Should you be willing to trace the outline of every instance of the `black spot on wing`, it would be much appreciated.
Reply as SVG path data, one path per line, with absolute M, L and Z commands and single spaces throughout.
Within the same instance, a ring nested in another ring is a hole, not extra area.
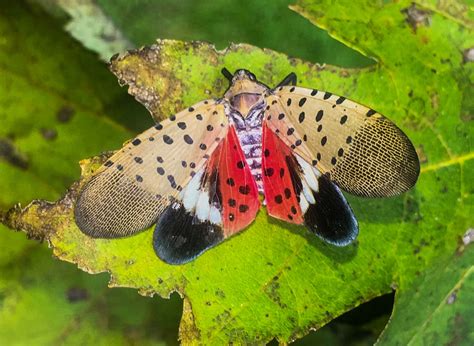
M 345 246 L 354 241 L 358 234 L 358 224 L 351 208 L 343 195 L 337 186 L 331 182 L 325 174 L 318 178 L 319 191 L 314 193 L 316 203 L 310 205 L 304 216 L 304 221 L 308 229 L 327 242 L 337 246 Z
M 315 117 L 316 122 L 319 122 L 322 118 L 324 114 L 324 111 L 323 110 L 319 110 L 317 113 L 316 118 Z
M 305 117 L 305 112 L 301 112 L 299 115 L 298 119 L 299 123 L 302 123 L 304 121 Z
M 369 109 L 366 114 L 367 117 L 370 117 L 376 113 L 376 111 L 372 109 Z
M 199 220 L 193 215 L 186 211 L 181 203 L 174 202 L 166 209 L 160 217 L 156 225 L 153 240 L 153 247 L 158 257 L 167 263 L 172 264 L 183 264 L 192 260 L 205 251 L 221 242 L 225 238 L 222 229 L 218 226 L 207 221 L 203 222 Z

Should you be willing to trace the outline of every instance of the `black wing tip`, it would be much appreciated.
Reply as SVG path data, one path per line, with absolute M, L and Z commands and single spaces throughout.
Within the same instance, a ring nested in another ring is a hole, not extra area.
M 314 192 L 314 196 L 316 203 L 310 205 L 304 216 L 304 222 L 308 229 L 326 242 L 336 246 L 343 247 L 352 243 L 357 237 L 359 233 L 359 228 L 358 223 L 351 208 L 342 193 L 336 185 L 331 182 L 327 176 L 323 175 L 318 180 L 319 188 L 319 192 Z
M 157 222 L 153 238 L 153 245 L 155 252 L 160 259 L 169 264 L 176 265 L 184 264 L 193 260 L 207 250 L 218 244 L 224 239 L 222 228 L 207 221 L 203 222 L 198 221 L 195 216 L 188 212 L 181 203 L 174 202 L 166 209 Z
M 305 224 L 309 230 L 325 242 L 338 247 L 344 247 L 349 245 L 355 241 L 359 233 L 359 229 L 358 222 L 352 214 L 351 217 L 344 220 L 339 226 L 343 226 L 341 227 L 333 226 L 321 223 L 308 222 L 305 217 Z M 312 213 L 309 209 L 307 212 Z
M 325 237 L 319 234 L 317 234 L 321 239 L 325 241 L 325 242 L 338 247 L 343 247 L 347 246 L 351 244 L 356 240 L 359 233 L 359 229 L 357 221 L 354 219 L 355 223 L 349 228 L 345 230 L 341 236 L 336 238 L 337 237 L 331 238 Z

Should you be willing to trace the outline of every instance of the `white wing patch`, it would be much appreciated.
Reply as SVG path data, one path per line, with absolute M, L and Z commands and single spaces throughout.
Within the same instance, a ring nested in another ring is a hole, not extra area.
M 315 204 L 316 202 L 313 194 L 319 192 L 318 177 L 322 174 L 315 168 L 310 165 L 298 155 L 295 154 L 296 159 L 302 170 L 302 173 L 300 177 L 303 189 L 300 195 L 300 206 L 303 213 L 305 213 L 308 208 L 310 204 Z
M 196 174 L 191 180 L 181 193 L 180 197 L 182 200 L 184 208 L 189 212 L 193 212 L 199 197 L 201 181 L 204 171 L 204 169 L 200 169 Z

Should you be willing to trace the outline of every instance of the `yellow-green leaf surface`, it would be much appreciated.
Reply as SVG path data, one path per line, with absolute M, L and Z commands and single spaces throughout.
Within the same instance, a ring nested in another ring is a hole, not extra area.
M 117 86 L 116 80 L 96 58 L 62 32 L 60 24 L 52 21 L 42 12 L 18 2 L 0 1 L 0 120 L 0 209 L 4 210 L 19 202 L 26 203 L 35 198 L 58 199 L 81 173 L 76 161 L 86 156 L 118 146 L 132 134 L 112 120 L 121 116 L 114 104 L 127 109 L 127 94 Z M 132 290 L 107 290 L 108 275 L 91 276 L 81 272 L 74 266 L 54 260 L 45 245 L 26 239 L 25 234 L 13 232 L 0 224 L 0 345 L 103 344 L 103 345 L 176 343 L 178 328 L 180 300 L 175 297 L 170 301 L 144 299 Z M 92 134 L 91 127 L 99 131 Z
M 356 243 L 343 249 L 324 244 L 301 227 L 287 225 L 268 218 L 263 210 L 252 226 L 187 265 L 171 266 L 160 261 L 153 252 L 151 229 L 132 237 L 116 240 L 87 239 L 74 225 L 72 206 L 83 181 L 74 185 L 69 194 L 55 205 L 37 201 L 24 210 L 13 209 L 5 221 L 15 227 L 46 236 L 59 258 L 76 263 L 89 272 L 111 271 L 112 285 L 134 287 L 144 294 L 156 293 L 165 296 L 176 289 L 185 297 L 180 339 L 186 343 L 220 344 L 231 342 L 266 342 L 275 337 L 282 342 L 297 338 L 361 303 L 396 288 L 401 293 L 427 268 L 442 263 L 455 252 L 461 235 L 472 225 L 473 155 L 470 143 L 472 136 L 472 81 L 474 69 L 466 53 L 474 44 L 471 14 L 461 6 L 454 12 L 427 2 L 413 7 L 410 1 L 383 2 L 328 1 L 300 1 L 294 8 L 341 40 L 378 61 L 375 67 L 355 70 L 313 65 L 275 52 L 244 45 L 235 45 L 219 53 L 209 44 L 158 41 L 154 46 L 126 54 L 113 60 L 112 69 L 122 83 L 129 84 L 129 91 L 152 112 L 155 118 L 162 118 L 204 98 L 221 95 L 227 84 L 219 72 L 222 67 L 251 69 L 265 84 L 274 85 L 292 70 L 298 74 L 300 85 L 325 90 L 351 98 L 379 111 L 395 121 L 414 142 L 423 164 L 420 178 L 415 190 L 397 198 L 374 200 L 349 198 L 360 223 L 360 235 Z M 82 164 L 85 180 L 105 158 L 99 157 Z

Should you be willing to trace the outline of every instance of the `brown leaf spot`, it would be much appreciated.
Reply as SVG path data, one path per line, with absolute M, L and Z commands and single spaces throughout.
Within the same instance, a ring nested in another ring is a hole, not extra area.
M 69 302 L 74 303 L 88 299 L 89 297 L 88 291 L 86 289 L 78 287 L 72 287 L 66 292 L 66 296 Z
M 66 106 L 64 106 L 60 109 L 59 109 L 56 115 L 58 121 L 62 123 L 66 123 L 70 121 L 73 116 L 74 116 L 75 112 L 73 108 Z
M 49 140 L 53 140 L 57 138 L 57 131 L 54 129 L 49 129 L 43 128 L 40 130 L 42 135 L 44 139 Z
M 22 154 L 17 149 L 10 140 L 0 138 L 0 160 L 4 160 L 16 167 L 23 169 L 28 169 L 28 162 L 26 157 Z

